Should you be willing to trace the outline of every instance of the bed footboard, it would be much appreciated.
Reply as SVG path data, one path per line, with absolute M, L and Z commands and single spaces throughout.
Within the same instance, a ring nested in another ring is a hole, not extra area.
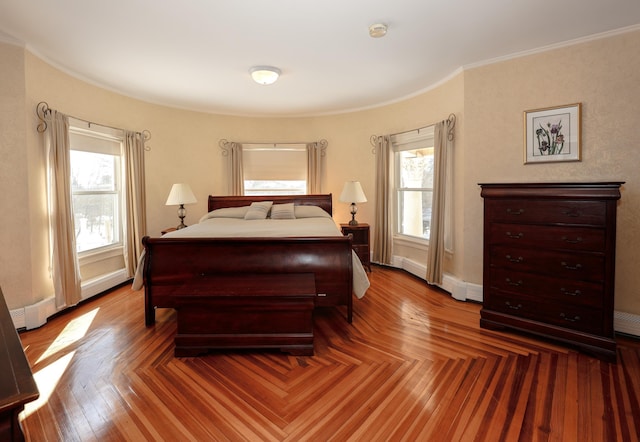
M 207 291 L 206 287 L 217 285 L 216 275 L 238 274 L 241 281 L 242 274 L 275 274 L 312 273 L 315 278 L 316 295 L 315 306 L 346 306 L 348 323 L 352 321 L 352 299 L 353 281 L 352 246 L 350 237 L 337 236 L 333 237 L 258 238 L 142 238 L 145 249 L 144 272 L 145 294 L 145 320 L 147 327 L 155 323 L 155 307 L 175 308 L 180 297 L 192 295 L 196 291 Z

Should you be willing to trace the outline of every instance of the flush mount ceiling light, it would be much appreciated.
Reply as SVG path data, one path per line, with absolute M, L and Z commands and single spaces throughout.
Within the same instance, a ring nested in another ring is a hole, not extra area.
M 250 69 L 250 73 L 254 81 L 259 84 L 264 85 L 269 85 L 275 83 L 279 77 L 281 73 L 280 69 L 274 67 L 264 66 L 257 66 Z
M 375 23 L 377 24 L 372 24 L 369 28 L 369 35 L 374 38 L 379 38 L 385 36 L 387 32 L 387 25 L 380 23 Z

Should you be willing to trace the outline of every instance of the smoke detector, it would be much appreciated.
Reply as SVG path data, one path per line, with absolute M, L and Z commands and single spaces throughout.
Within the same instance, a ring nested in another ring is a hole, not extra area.
M 379 38 L 385 36 L 387 32 L 387 24 L 377 23 L 370 26 L 369 27 L 369 35 L 373 38 Z

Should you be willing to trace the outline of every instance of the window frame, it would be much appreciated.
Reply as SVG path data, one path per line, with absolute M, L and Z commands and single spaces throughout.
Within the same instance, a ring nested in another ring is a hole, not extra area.
M 402 204 L 401 192 L 431 192 L 433 195 L 433 186 L 429 187 L 403 187 L 401 181 L 402 177 L 401 170 L 401 152 L 430 149 L 432 157 L 434 154 L 434 133 L 435 127 L 434 125 L 408 132 L 392 135 L 391 140 L 391 144 L 393 152 L 394 171 L 393 184 L 393 207 L 394 209 L 393 230 L 394 241 L 404 242 L 421 246 L 429 246 L 429 238 L 422 237 L 408 234 L 401 231 L 402 223 Z
M 78 251 L 76 242 L 76 252 L 81 266 L 113 257 L 124 253 L 126 220 L 124 196 L 124 158 L 123 154 L 124 136 L 123 131 L 96 125 L 91 125 L 80 120 L 70 119 L 69 131 L 70 139 L 70 151 L 91 152 L 91 150 L 74 148 L 72 143 L 73 135 L 93 138 L 109 142 L 114 142 L 119 145 L 118 154 L 115 153 L 114 190 L 107 190 L 75 191 L 71 188 L 72 198 L 77 195 L 117 195 L 117 202 L 116 207 L 117 215 L 113 218 L 118 220 L 116 232 L 118 240 L 109 244 L 81 251 Z M 73 210 L 75 224 L 75 209 Z

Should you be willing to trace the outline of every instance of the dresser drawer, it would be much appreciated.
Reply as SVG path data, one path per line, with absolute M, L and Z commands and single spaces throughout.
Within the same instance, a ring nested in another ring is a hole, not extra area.
M 537 223 L 604 226 L 606 219 L 606 205 L 600 201 L 543 200 L 498 199 L 485 201 L 485 211 L 489 222 Z
M 492 291 L 489 303 L 485 303 L 485 307 L 490 310 L 523 318 L 539 321 L 588 333 L 603 334 L 603 310 L 568 304 L 547 302 L 534 297 L 507 294 L 497 291 Z
M 352 247 L 353 249 L 359 257 L 364 257 L 369 256 L 370 252 L 369 247 L 368 245 L 355 245 L 355 243 Z
M 356 244 L 369 244 L 369 230 L 359 229 L 353 229 L 348 232 L 349 233 L 353 235 L 353 243 Z
M 600 282 L 591 282 L 575 279 L 557 278 L 493 267 L 490 271 L 490 289 L 517 295 L 518 293 L 550 302 L 570 305 L 571 304 L 596 308 L 603 308 L 602 292 L 605 286 Z
M 599 253 L 558 252 L 542 250 L 533 247 L 529 248 L 520 248 L 504 246 L 490 246 L 488 266 L 502 268 L 560 278 L 577 279 L 600 282 L 604 277 L 604 255 Z
M 562 249 L 596 251 L 604 250 L 605 244 L 605 235 L 603 229 L 586 227 L 572 227 L 503 223 L 491 223 L 488 241 L 489 244 L 502 244 L 514 246 L 534 246 L 547 249 Z

